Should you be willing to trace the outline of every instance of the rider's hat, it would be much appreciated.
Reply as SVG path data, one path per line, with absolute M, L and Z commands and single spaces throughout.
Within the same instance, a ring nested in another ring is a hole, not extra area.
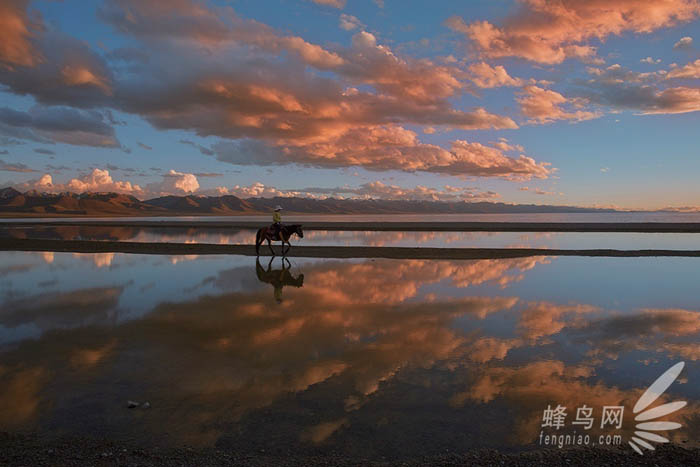
M 279 211 L 283 209 L 280 205 L 277 205 L 274 209 L 275 211 Z

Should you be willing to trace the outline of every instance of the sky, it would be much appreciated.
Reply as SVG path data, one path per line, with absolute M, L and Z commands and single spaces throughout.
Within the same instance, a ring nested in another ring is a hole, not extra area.
M 44 192 L 113 191 L 146 199 L 170 194 L 418 199 L 613 207 L 628 209 L 696 209 L 700 204 L 700 132 L 700 0 L 473 0 L 469 1 L 367 0 L 4 0 L 0 5 L 0 185 Z

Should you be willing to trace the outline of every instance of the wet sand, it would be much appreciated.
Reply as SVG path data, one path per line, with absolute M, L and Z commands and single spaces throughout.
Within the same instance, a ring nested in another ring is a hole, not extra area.
M 345 222 L 306 222 L 302 220 L 303 230 L 359 231 L 404 231 L 459 232 L 612 232 L 647 233 L 700 233 L 700 223 L 667 223 L 653 222 L 643 223 L 621 222 L 577 223 L 521 222 Z M 265 225 L 265 221 L 241 221 L 233 219 L 229 221 L 185 220 L 178 221 L 166 220 L 162 221 L 133 219 L 135 220 L 80 220 L 62 221 L 56 220 L 41 222 L 34 221 L 0 222 L 0 228 L 15 227 L 57 226 L 102 226 L 125 227 L 169 227 L 219 229 L 246 229 L 255 230 Z
M 568 249 L 494 248 L 434 248 L 339 246 L 302 246 L 294 245 L 285 256 L 292 257 L 319 258 L 377 258 L 400 259 L 492 259 L 540 256 L 632 257 L 700 257 L 700 250 L 659 250 Z M 39 251 L 89 253 L 117 253 L 179 255 L 201 255 L 224 254 L 250 256 L 256 256 L 255 246 L 251 245 L 231 245 L 209 244 L 125 242 L 103 241 L 26 239 L 0 238 L 0 251 Z M 266 244 L 260 247 L 260 256 L 270 256 L 271 252 Z M 282 255 L 282 248 L 277 244 L 273 250 L 278 257 Z

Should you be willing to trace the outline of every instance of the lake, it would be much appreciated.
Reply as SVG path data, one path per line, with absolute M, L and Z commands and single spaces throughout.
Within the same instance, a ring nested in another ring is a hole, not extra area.
M 341 231 L 307 230 L 302 240 L 295 236 L 290 239 L 290 243 L 311 246 L 421 247 L 480 248 L 610 249 L 665 249 L 700 250 L 700 233 L 567 232 L 453 232 Z M 68 240 L 122 241 L 152 243 L 187 243 L 210 244 L 255 244 L 255 231 L 235 228 L 185 227 L 153 227 L 102 225 L 60 225 L 40 226 L 0 227 L 0 238 L 22 238 Z
M 214 446 L 252 453 L 338 453 L 353 457 L 397 459 L 482 448 L 517 451 L 540 448 L 540 433 L 607 433 L 612 427 L 600 428 L 603 406 L 625 406 L 620 433 L 626 447 L 634 423 L 631 408 L 644 391 L 664 370 L 683 360 L 687 366 L 662 400 L 688 400 L 688 407 L 666 418 L 680 422 L 683 428 L 665 433 L 675 443 L 696 446 L 700 419 L 698 279 L 698 258 L 607 258 L 545 257 L 468 261 L 293 259 L 289 262 L 238 256 L 170 256 L 2 252 L 0 258 L 0 431 L 33 432 L 50 437 L 65 435 L 103 436 L 136 444 Z M 592 407 L 596 423 L 590 430 L 568 424 L 561 430 L 542 426 L 544 410 L 559 405 L 567 407 L 570 424 L 578 407 Z M 127 402 L 149 403 L 151 408 L 127 408 Z

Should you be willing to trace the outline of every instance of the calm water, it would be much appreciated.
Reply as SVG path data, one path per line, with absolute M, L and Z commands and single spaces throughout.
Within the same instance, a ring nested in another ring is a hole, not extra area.
M 627 407 L 621 432 L 627 437 L 633 425 L 631 407 L 647 386 L 672 364 L 684 360 L 687 366 L 664 400 L 687 399 L 690 405 L 669 418 L 684 425 L 668 435 L 676 443 L 700 440 L 700 371 L 699 259 L 689 258 L 538 258 L 468 261 L 382 260 L 301 260 L 256 264 L 255 258 L 231 256 L 169 256 L 0 252 L 0 430 L 32 430 L 49 436 L 70 433 L 165 445 L 215 445 L 251 453 L 336 452 L 350 456 L 399 458 L 481 448 L 515 450 L 535 448 L 545 408 L 559 404 L 568 407 L 571 422 L 576 406 L 592 406 L 598 424 L 603 405 Z M 127 400 L 151 402 L 151 409 L 126 409 Z
M 294 236 L 291 240 L 292 244 L 315 246 L 369 246 L 473 248 L 526 248 L 581 249 L 607 248 L 614 249 L 671 249 L 700 250 L 700 233 L 616 233 L 536 232 L 417 232 L 363 231 L 325 231 L 307 230 L 303 239 Z M 0 228 L 0 237 L 61 239 L 66 240 L 102 240 L 144 242 L 197 243 L 218 244 L 254 244 L 256 231 L 221 228 L 179 228 L 91 226 L 48 226 L 44 227 L 22 227 Z

